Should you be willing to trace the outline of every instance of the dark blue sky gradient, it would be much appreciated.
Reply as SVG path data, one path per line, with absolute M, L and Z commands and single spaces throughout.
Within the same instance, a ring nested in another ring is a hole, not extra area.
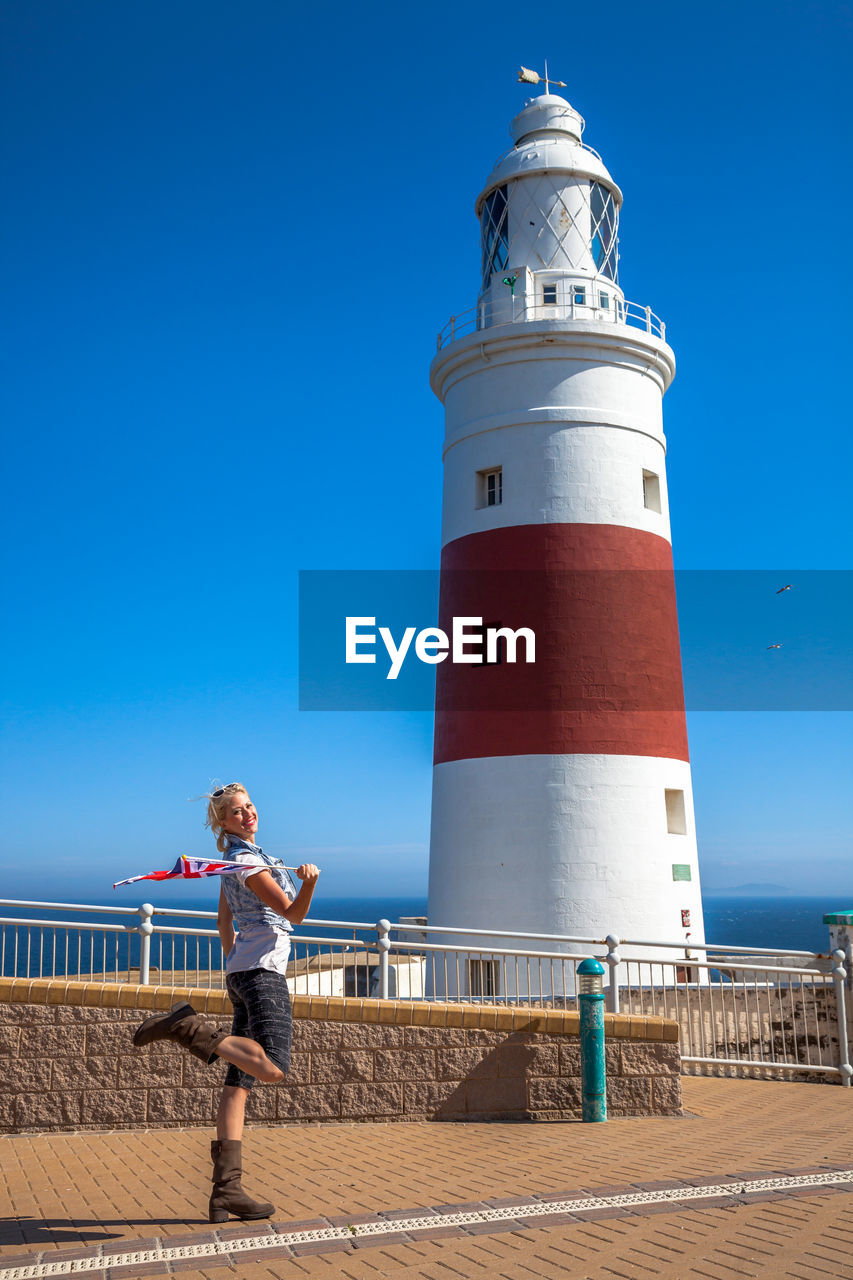
M 437 329 L 476 301 L 479 252 L 473 202 L 526 96 L 514 73 L 547 57 L 624 195 L 620 278 L 628 296 L 664 316 L 679 370 L 664 404 L 675 557 L 680 569 L 771 569 L 790 575 L 850 566 L 849 239 L 838 231 L 849 215 L 851 8 L 839 2 L 550 6 L 527 18 L 515 4 L 339 5 L 66 2 L 10 0 L 2 7 L 2 271 L 5 290 L 2 395 L 5 476 L 4 829 L 8 849 L 33 860 L 32 882 L 48 897 L 52 877 L 84 865 L 112 880 L 208 847 L 199 807 L 184 803 L 215 778 L 246 780 L 262 810 L 264 843 L 323 862 L 330 895 L 349 895 L 367 880 L 397 894 L 425 886 L 432 723 L 428 713 L 310 713 L 297 710 L 297 572 L 301 569 L 434 569 L 439 555 L 442 413 L 426 382 Z M 691 713 L 690 719 L 699 840 L 706 884 L 772 881 L 840 895 L 849 884 L 851 716 L 837 713 Z M 787 662 L 796 642 L 820 654 L 820 627 L 799 609 L 795 638 L 773 657 Z M 715 630 L 725 655 L 745 633 L 741 614 L 722 611 Z M 756 627 L 756 646 L 780 638 Z

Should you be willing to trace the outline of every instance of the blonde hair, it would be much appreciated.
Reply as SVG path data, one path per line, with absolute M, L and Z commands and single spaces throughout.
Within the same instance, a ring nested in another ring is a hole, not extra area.
M 204 825 L 212 831 L 215 837 L 217 850 L 221 853 L 227 852 L 228 844 L 228 836 L 223 829 L 223 823 L 230 799 L 235 793 L 243 793 L 248 795 L 246 787 L 241 782 L 233 782 L 222 787 L 214 787 L 212 791 L 205 793 L 201 798 L 207 799 L 207 817 Z

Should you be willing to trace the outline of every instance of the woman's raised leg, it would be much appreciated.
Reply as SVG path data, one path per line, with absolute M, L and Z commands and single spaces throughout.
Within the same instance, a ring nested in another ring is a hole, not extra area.
M 285 1079 L 285 1073 L 271 1061 L 262 1047 L 258 1042 L 247 1037 L 230 1034 L 216 1044 L 214 1052 L 220 1057 L 241 1071 L 264 1083 L 278 1083 Z

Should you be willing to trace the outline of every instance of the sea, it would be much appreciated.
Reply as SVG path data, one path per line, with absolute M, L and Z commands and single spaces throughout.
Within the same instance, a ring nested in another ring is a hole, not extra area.
M 830 933 L 822 921 L 824 913 L 851 909 L 851 901 L 831 894 L 800 896 L 793 893 L 775 896 L 707 894 L 703 898 L 706 940 L 717 945 L 827 952 Z M 161 926 L 180 925 L 205 929 L 215 928 L 213 920 L 177 918 L 170 914 L 178 910 L 213 912 L 219 895 L 205 884 L 179 885 L 173 883 L 130 886 L 115 892 L 98 884 L 78 883 L 76 893 L 48 896 L 43 892 L 20 893 L 21 884 L 6 886 L 0 888 L 4 899 L 28 897 L 30 901 L 74 901 L 92 906 L 132 908 L 120 921 L 129 927 L 127 933 L 112 935 L 102 961 L 92 955 L 94 970 L 109 971 L 118 956 L 123 964 L 138 965 L 139 935 L 135 932 L 140 904 L 148 900 L 157 908 L 156 923 Z M 310 936 L 310 919 L 346 922 L 341 928 L 317 930 L 325 937 L 376 937 L 372 927 L 381 918 L 393 921 L 427 915 L 427 896 L 414 894 L 385 897 L 379 890 L 360 897 L 317 897 L 309 921 L 296 932 Z M 36 948 L 41 946 L 42 929 L 23 930 L 0 924 L 0 971 L 10 974 L 42 972 L 72 972 L 74 955 L 82 947 L 81 959 L 90 960 L 89 935 L 68 927 L 54 931 L 56 940 L 49 952 L 36 961 Z M 0 905 L 0 917 L 24 917 L 70 926 L 76 918 L 93 923 L 116 922 L 116 917 L 93 909 L 81 915 L 69 910 L 46 910 Z M 180 963 L 179 943 L 174 951 L 160 952 L 159 960 L 164 969 Z M 208 962 L 219 967 L 219 943 L 214 940 Z

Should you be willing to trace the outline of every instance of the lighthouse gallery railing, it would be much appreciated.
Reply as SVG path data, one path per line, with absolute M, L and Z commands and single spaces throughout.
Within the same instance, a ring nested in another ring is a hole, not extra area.
M 675 1019 L 680 1028 L 682 1060 L 690 1071 L 824 1077 L 851 1084 L 845 988 L 852 958 L 840 949 L 829 953 L 631 939 L 582 937 L 432 926 L 419 917 L 397 923 L 309 919 L 294 934 L 288 977 L 293 992 L 355 998 L 365 997 L 476 1002 L 493 1006 L 574 1008 L 577 964 L 590 955 L 602 960 L 608 968 L 607 1005 L 609 1011 Z M 0 899 L 0 976 L 150 984 L 162 987 L 224 987 L 224 962 L 213 912 L 56 903 Z
M 574 293 L 560 304 L 546 304 L 523 295 L 508 295 L 497 304 L 481 303 L 449 318 L 437 335 L 437 351 L 441 350 L 450 343 L 473 333 L 506 325 L 541 320 L 570 321 L 593 320 L 642 330 L 665 342 L 666 337 L 666 324 L 650 307 L 623 299 L 613 293 L 612 286 L 600 289 L 590 284 L 584 292 L 584 301 L 578 301 Z

